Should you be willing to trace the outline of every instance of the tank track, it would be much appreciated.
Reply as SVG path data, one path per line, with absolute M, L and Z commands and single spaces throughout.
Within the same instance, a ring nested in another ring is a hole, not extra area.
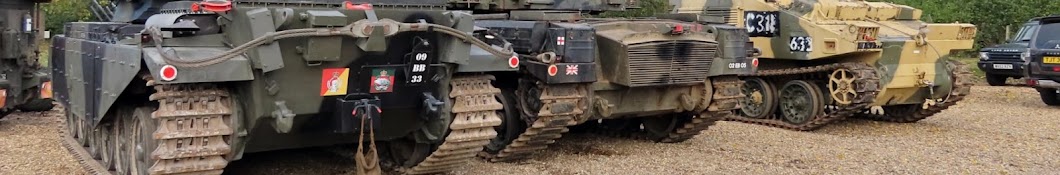
M 232 114 L 227 91 L 205 84 L 160 85 L 154 86 L 157 92 L 151 95 L 150 100 L 158 102 L 160 107 L 153 113 L 151 118 L 161 124 L 152 136 L 160 143 L 150 156 L 155 160 L 148 172 L 152 174 L 221 174 L 228 163 L 228 155 L 231 151 L 230 145 L 225 141 L 225 137 L 231 135 L 234 131 L 225 123 Z M 64 134 L 63 146 L 72 153 L 87 174 L 114 174 L 88 151 L 89 148 L 81 146 L 75 137 L 75 133 L 70 126 L 60 128 Z M 65 117 L 67 124 L 73 119 Z M 80 127 L 84 130 L 85 124 L 79 123 Z M 107 127 L 121 127 L 109 125 Z
M 686 122 L 680 127 L 674 130 L 666 137 L 658 141 L 664 143 L 675 143 L 687 141 L 715 124 L 719 120 L 723 119 L 732 114 L 731 110 L 740 109 L 739 100 L 743 97 L 740 91 L 743 83 L 738 78 L 732 77 L 723 77 L 721 78 L 715 78 L 712 84 L 713 93 L 710 98 L 709 104 L 702 104 L 708 106 L 708 111 L 693 117 L 690 121 Z M 706 99 L 702 101 L 708 102 Z
M 539 98 L 543 104 L 535 119 L 527 129 L 508 145 L 494 155 L 484 151 L 481 151 L 478 156 L 490 162 L 505 162 L 523 160 L 536 151 L 545 149 L 557 139 L 561 138 L 563 134 L 569 131 L 567 127 L 579 123 L 579 115 L 583 115 L 587 113 L 588 99 L 587 87 L 584 85 L 551 85 L 543 88 L 543 92 Z M 571 112 L 552 112 L 558 110 L 564 111 L 568 110 Z
M 779 80 L 783 79 L 794 80 L 828 80 L 828 76 L 832 71 L 844 68 L 849 70 L 858 76 L 854 82 L 857 94 L 857 98 L 853 100 L 851 104 L 845 105 L 837 105 L 831 109 L 827 109 L 822 114 L 817 116 L 812 120 L 805 123 L 796 125 L 783 121 L 782 117 L 776 114 L 770 115 L 763 119 L 748 118 L 741 115 L 730 115 L 726 120 L 762 125 L 800 131 L 808 131 L 817 129 L 832 122 L 844 119 L 862 111 L 872 104 L 880 89 L 879 79 L 874 68 L 866 63 L 835 63 L 832 64 L 804 67 L 767 70 L 760 70 L 757 74 L 746 75 L 743 77 L 759 77 L 768 80 Z M 828 95 L 824 98 L 831 98 Z
M 712 94 L 710 100 L 703 100 L 701 104 L 706 111 L 697 115 L 692 116 L 689 120 L 680 121 L 680 126 L 676 128 L 663 138 L 652 138 L 650 134 L 634 125 L 630 125 L 623 128 L 619 128 L 611 129 L 589 126 L 589 132 L 600 135 L 615 137 L 664 143 L 678 143 L 686 141 L 715 125 L 717 121 L 723 120 L 728 116 L 733 114 L 732 110 L 740 109 L 740 101 L 743 97 L 740 91 L 743 83 L 737 77 L 721 77 L 713 79 L 712 88 L 707 88 L 705 94 Z M 634 119 L 624 118 L 626 119 L 607 119 L 610 120 L 636 120 Z
M 151 155 L 155 162 L 148 171 L 152 174 L 184 174 L 188 173 L 201 174 L 221 174 L 229 161 L 226 157 L 232 152 L 231 148 L 225 137 L 232 135 L 234 131 L 227 122 L 233 115 L 232 105 L 228 91 L 207 84 L 178 84 L 174 85 L 154 85 L 156 92 L 150 96 L 150 100 L 159 102 L 159 108 L 152 114 L 152 118 L 158 122 L 158 127 L 152 136 L 158 141 L 158 145 Z
M 930 106 L 925 109 L 919 105 L 911 106 L 913 110 L 908 110 L 894 111 L 898 114 L 891 115 L 889 111 L 883 115 L 863 114 L 859 114 L 858 117 L 864 118 L 872 120 L 901 123 L 910 123 L 917 122 L 932 116 L 954 105 L 958 102 L 963 100 L 970 92 L 970 90 L 973 85 L 970 81 L 973 74 L 969 71 L 966 65 L 957 61 L 950 60 L 948 68 L 950 69 L 951 75 L 954 79 L 954 84 L 953 88 L 944 101 L 935 105 Z M 886 105 L 884 108 L 888 108 Z
M 474 159 L 476 155 L 497 134 L 493 127 L 499 126 L 502 122 L 496 111 L 502 109 L 503 105 L 494 98 L 502 92 L 491 85 L 492 76 L 482 75 L 484 76 L 470 76 L 453 78 L 451 94 L 453 104 L 452 111 L 454 119 L 450 125 L 450 132 L 443 143 L 431 154 L 418 164 L 413 167 L 398 171 L 406 174 L 428 174 L 448 172 L 466 165 L 468 161 Z
M 86 175 L 108 175 L 114 174 L 107 169 L 109 168 L 105 168 L 86 150 L 89 149 L 78 142 L 76 137 L 77 131 L 70 130 L 75 128 L 70 128 L 73 124 L 80 125 L 79 121 L 75 121 L 67 115 L 66 115 L 63 122 L 68 126 L 58 128 L 63 138 L 61 142 L 63 147 L 70 153 L 72 154 Z M 79 122 L 77 123 L 71 123 L 73 122 Z

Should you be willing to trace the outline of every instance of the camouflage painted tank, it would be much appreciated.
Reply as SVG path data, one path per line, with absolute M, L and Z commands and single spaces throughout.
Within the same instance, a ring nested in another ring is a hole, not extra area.
M 489 29 L 511 43 L 513 48 L 523 59 L 519 74 L 498 77 L 498 81 L 508 87 L 500 87 L 505 101 L 514 102 L 504 108 L 503 124 L 497 128 L 498 136 L 486 148 L 483 157 L 492 162 L 524 159 L 535 151 L 542 150 L 569 131 L 567 127 L 576 125 L 609 134 L 632 136 L 658 142 L 680 142 L 690 139 L 739 107 L 740 93 L 738 74 L 753 73 L 752 57 L 748 57 L 748 38 L 741 28 L 725 24 L 699 24 L 694 22 L 668 19 L 606 19 L 584 18 L 589 14 L 607 11 L 620 11 L 637 6 L 636 1 L 574 0 L 519 1 L 495 0 L 491 1 L 454 1 L 454 9 L 476 10 L 477 26 Z
M 902 5 L 854 0 L 671 0 L 676 13 L 697 14 L 725 21 L 730 24 L 744 27 L 761 54 L 758 73 L 742 76 L 745 81 L 744 92 L 748 100 L 736 120 L 797 130 L 812 130 L 833 121 L 856 115 L 878 120 L 897 122 L 915 122 L 931 116 L 955 104 L 970 92 L 969 75 L 964 66 L 947 58 L 951 52 L 971 49 L 977 28 L 970 24 L 937 24 L 921 22 L 921 10 Z
M 502 93 L 493 74 L 516 74 L 519 61 L 504 41 L 475 29 L 473 16 L 468 13 L 446 10 L 448 2 L 444 0 L 390 1 L 362 0 L 328 0 L 310 1 L 290 0 L 184 1 L 157 0 L 153 1 L 113 1 L 116 5 L 94 5 L 97 12 L 113 8 L 107 22 L 68 22 L 65 35 L 54 39 L 53 62 L 57 97 L 67 109 L 68 148 L 79 156 L 92 173 L 139 174 L 221 174 L 229 162 L 241 159 L 242 154 L 275 150 L 349 144 L 356 144 L 358 174 L 374 174 L 383 171 L 408 174 L 444 173 L 461 167 L 478 153 L 496 134 L 493 128 L 502 122 L 495 111 L 511 105 L 495 99 Z
M 9 0 L 0 2 L 0 119 L 16 110 L 25 111 L 48 111 L 54 106 L 51 100 L 50 81 L 45 69 L 38 63 L 39 54 L 37 42 L 41 33 L 41 26 L 40 22 L 41 12 L 36 4 L 50 2 L 42 0 Z

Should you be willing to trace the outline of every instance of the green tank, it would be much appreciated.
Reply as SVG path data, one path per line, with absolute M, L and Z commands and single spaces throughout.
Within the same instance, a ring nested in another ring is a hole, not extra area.
M 115 4 L 92 2 L 94 10 L 109 22 L 67 22 L 65 35 L 53 38 L 52 63 L 57 100 L 66 108 L 66 146 L 77 155 L 92 174 L 221 174 L 229 162 L 241 159 L 243 154 L 275 150 L 351 144 L 356 145 L 358 174 L 392 173 L 413 174 L 444 173 L 462 167 L 497 135 L 493 128 L 502 122 L 497 112 L 509 104 L 496 100 L 502 93 L 497 75 L 514 74 L 519 70 L 519 59 L 504 40 L 476 28 L 472 13 L 447 10 L 449 2 L 442 0 L 341 0 L 298 1 L 294 0 L 212 0 L 198 1 L 146 0 L 142 1 L 108 1 Z
M 488 29 L 510 42 L 523 61 L 517 74 L 498 75 L 498 81 L 506 86 L 500 87 L 505 106 L 502 114 L 503 122 L 497 129 L 498 134 L 480 156 L 491 162 L 515 161 L 525 159 L 536 151 L 545 149 L 573 127 L 583 128 L 596 132 L 666 143 L 682 142 L 698 134 L 739 107 L 741 82 L 736 75 L 754 73 L 754 60 L 746 33 L 740 28 L 721 23 L 700 24 L 694 19 L 669 16 L 630 19 L 608 18 L 594 18 L 593 14 L 637 8 L 637 1 L 572 0 L 520 1 L 496 0 L 488 1 L 451 1 L 454 9 L 475 10 L 476 26 Z
M 54 106 L 51 100 L 51 83 L 47 71 L 38 61 L 40 56 L 37 43 L 42 33 L 40 21 L 42 12 L 38 4 L 50 2 L 43 0 L 10 0 L 0 2 L 0 119 L 15 111 L 49 111 Z
M 745 106 L 734 120 L 797 130 L 813 130 L 832 122 L 853 116 L 892 122 L 914 122 L 933 116 L 962 100 L 969 92 L 971 75 L 963 64 L 949 58 L 951 53 L 972 49 L 977 29 L 973 24 L 953 23 L 949 24 L 927 23 L 920 20 L 921 10 L 898 4 L 857 0 L 671 0 L 675 14 L 697 15 L 745 28 L 755 46 L 761 50 L 760 68 L 757 73 L 741 76 L 744 81 Z

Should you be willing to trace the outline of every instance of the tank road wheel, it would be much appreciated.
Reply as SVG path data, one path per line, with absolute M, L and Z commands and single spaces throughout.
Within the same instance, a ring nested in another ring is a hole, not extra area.
M 119 108 L 113 122 L 113 132 L 111 136 L 112 144 L 110 148 L 112 157 L 113 166 L 116 173 L 121 175 L 128 174 L 128 161 L 129 157 L 126 153 L 126 149 L 128 148 L 127 139 L 129 133 L 127 125 L 128 120 L 128 110 Z
M 667 139 L 675 130 L 679 128 L 685 123 L 690 122 L 695 115 L 688 113 L 676 113 L 674 114 L 669 114 L 661 116 L 647 117 L 642 118 L 641 128 L 642 128 L 646 135 L 647 139 L 657 142 L 670 143 L 674 143 L 674 141 L 667 141 Z
M 802 124 L 811 121 L 823 111 L 823 99 L 821 99 L 820 90 L 817 86 L 805 81 L 799 80 L 793 80 L 784 85 L 780 92 L 780 111 L 785 121 L 794 124 Z
M 96 130 L 94 132 L 95 139 L 93 139 L 93 149 L 97 150 L 99 155 L 99 162 L 103 168 L 105 168 L 108 170 L 113 170 L 114 160 L 114 151 L 113 146 L 114 142 L 113 137 L 114 128 L 113 124 L 109 123 L 100 123 Z
M 745 80 L 742 88 L 742 92 L 746 98 L 742 101 L 743 106 L 740 110 L 741 114 L 746 117 L 760 119 L 770 116 L 777 107 L 776 87 L 771 83 L 759 78 L 750 78 Z
M 501 89 L 501 95 L 496 97 L 503 105 L 503 109 L 496 112 L 502 118 L 502 123 L 498 126 L 494 128 L 498 135 L 489 142 L 484 151 L 490 154 L 497 154 L 508 145 L 512 143 L 521 133 L 527 129 L 527 123 L 522 119 L 521 112 L 517 106 L 515 94 L 514 90 L 510 89 Z
M 81 121 L 70 112 L 71 111 L 64 110 L 65 121 L 66 127 L 66 133 L 72 138 L 80 145 L 77 146 L 83 147 L 86 142 L 84 142 L 84 134 L 82 134 L 81 125 Z
M 89 123 L 88 119 L 83 118 L 77 121 L 81 121 L 81 127 L 82 133 L 85 137 L 84 141 L 85 147 L 87 147 L 88 154 L 94 159 L 100 159 L 100 144 L 95 142 L 101 138 L 96 137 L 95 127 L 93 127 Z
M 148 170 L 154 162 L 150 155 L 152 151 L 157 148 L 157 141 L 152 137 L 152 133 L 157 130 L 157 121 L 151 119 L 151 113 L 156 109 L 153 107 L 138 107 L 133 111 L 130 119 L 126 123 L 127 127 L 131 127 L 126 131 L 130 133 L 127 138 L 130 148 L 125 151 L 127 156 L 129 159 L 129 172 L 138 175 L 145 175 L 149 174 Z
M 854 82 L 856 77 L 847 69 L 843 68 L 836 70 L 831 74 L 829 78 L 829 82 L 827 86 L 829 90 L 832 100 L 839 105 L 848 105 L 853 103 L 853 100 L 857 98 L 858 93 L 854 87 Z

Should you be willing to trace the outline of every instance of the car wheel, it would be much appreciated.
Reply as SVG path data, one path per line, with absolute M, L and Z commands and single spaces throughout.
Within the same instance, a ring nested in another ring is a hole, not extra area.
M 986 79 L 989 85 L 992 86 L 1003 86 L 1005 85 L 1008 78 L 1007 76 L 999 75 L 987 74 L 986 77 Z
M 1046 104 L 1050 106 L 1060 106 L 1060 95 L 1058 95 L 1057 89 L 1045 88 L 1039 88 L 1037 89 L 1040 95 L 1042 101 Z

